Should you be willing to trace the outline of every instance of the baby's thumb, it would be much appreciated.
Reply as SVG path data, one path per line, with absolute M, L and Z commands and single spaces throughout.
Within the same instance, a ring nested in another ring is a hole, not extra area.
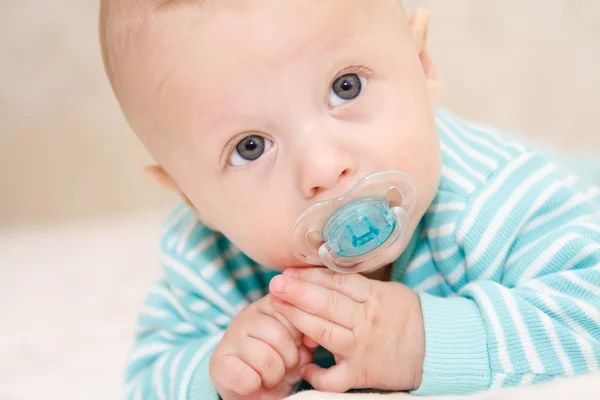
M 350 372 L 345 364 L 339 364 L 327 369 L 322 368 L 315 364 L 308 364 L 301 369 L 302 377 L 311 384 L 314 389 L 323 392 L 343 393 L 351 389 L 353 385 Z

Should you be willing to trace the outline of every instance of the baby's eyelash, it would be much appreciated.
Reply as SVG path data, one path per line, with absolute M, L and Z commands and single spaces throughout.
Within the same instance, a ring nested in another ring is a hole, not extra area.
M 238 144 L 240 139 L 236 138 L 228 143 L 225 147 L 223 154 L 223 157 L 221 163 L 223 168 L 225 168 L 229 165 L 229 161 L 235 149 Z
M 355 74 L 363 76 L 367 78 L 371 78 L 373 74 L 372 70 L 367 67 L 363 65 L 352 65 L 350 66 L 345 68 L 336 74 L 335 78 L 333 79 L 332 83 L 337 79 L 342 76 L 350 74 Z

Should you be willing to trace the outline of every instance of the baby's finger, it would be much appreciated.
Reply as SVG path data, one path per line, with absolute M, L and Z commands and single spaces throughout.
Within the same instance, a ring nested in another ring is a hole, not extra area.
M 356 302 L 363 303 L 367 301 L 372 291 L 372 281 L 359 274 L 343 274 L 337 273 L 325 268 L 309 268 L 295 269 L 291 268 L 286 270 L 283 274 L 293 278 L 318 285 L 331 290 L 338 292 L 347 296 Z
M 273 278 L 270 285 L 270 290 L 276 297 L 289 303 L 309 313 L 340 325 L 349 329 L 354 329 L 356 319 L 363 319 L 364 309 L 362 304 L 356 302 L 347 296 L 339 292 L 314 284 L 301 280 L 292 278 L 284 275 L 280 275 Z
M 354 334 L 351 330 L 315 315 L 306 312 L 288 303 L 278 300 L 274 304 L 282 314 L 283 314 L 302 332 L 320 345 L 334 354 L 342 356 L 349 356 L 355 342 Z
M 275 310 L 273 303 L 275 299 L 274 295 L 269 294 L 268 296 L 260 300 L 257 304 L 257 312 L 273 317 L 287 329 L 297 345 L 301 345 L 302 334 L 280 313 Z
M 232 356 L 224 356 L 215 363 L 215 373 L 211 374 L 211 378 L 217 388 L 230 391 L 232 395 L 241 396 L 248 396 L 260 390 L 261 388 L 261 377 L 256 371 L 238 357 Z
M 346 364 L 340 364 L 327 369 L 322 368 L 314 364 L 310 364 L 302 368 L 302 377 L 313 386 L 314 389 L 323 392 L 343 393 L 353 388 L 359 389 L 361 387 L 353 387 L 353 381 L 351 372 L 348 369 Z
M 295 385 L 299 381 L 302 379 L 301 373 L 300 372 L 303 366 L 311 364 L 314 358 L 312 352 L 302 345 L 299 349 L 299 362 L 297 367 L 287 372 L 285 379 L 287 383 L 291 386 Z
M 303 344 L 309 349 L 313 350 L 319 347 L 319 344 L 309 337 L 305 335 L 304 334 L 303 340 Z
M 248 337 L 246 343 L 244 343 L 240 350 L 240 359 L 250 366 L 251 368 L 259 374 L 262 380 L 262 384 L 265 388 L 270 389 L 275 387 L 281 383 L 285 375 L 286 369 L 283 360 L 276 350 L 267 344 L 255 338 Z
M 265 315 L 260 315 L 261 319 L 249 327 L 247 333 L 252 338 L 257 339 L 267 344 L 277 351 L 284 363 L 287 370 L 297 366 L 299 357 L 298 352 L 298 346 L 286 327 L 273 317 Z

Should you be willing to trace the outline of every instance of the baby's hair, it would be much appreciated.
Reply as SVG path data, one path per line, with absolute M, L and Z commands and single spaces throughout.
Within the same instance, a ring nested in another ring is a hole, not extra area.
M 146 21 L 153 12 L 159 12 L 182 3 L 201 3 L 201 0 L 101 0 L 99 18 L 99 35 L 102 57 L 107 75 L 113 89 L 118 97 L 118 88 L 116 82 L 116 77 L 121 64 L 131 46 L 135 44 Z

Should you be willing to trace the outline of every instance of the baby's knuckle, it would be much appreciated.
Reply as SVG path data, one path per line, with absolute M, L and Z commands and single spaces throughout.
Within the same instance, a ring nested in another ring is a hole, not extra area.
M 335 292 L 329 292 L 326 304 L 327 310 L 330 313 L 335 313 L 338 308 L 339 304 L 339 298 Z
M 272 371 L 277 364 L 277 361 L 275 355 L 269 352 L 270 353 L 261 353 L 261 354 L 257 360 L 257 368 L 262 371 Z
M 328 342 L 332 340 L 333 336 L 333 324 L 328 321 L 323 324 L 323 325 L 319 333 L 319 339 L 324 342 Z
M 344 285 L 346 281 L 346 276 L 342 274 L 336 273 L 332 275 L 331 280 L 332 288 L 334 289 L 338 289 L 344 286 Z
M 237 394 L 243 396 L 247 396 L 258 391 L 261 386 L 261 381 L 257 374 L 253 373 L 249 368 L 245 371 L 240 369 L 237 374 L 231 374 L 229 377 L 230 386 L 232 391 Z
M 290 335 L 286 328 L 279 326 L 278 328 L 274 330 L 272 334 L 274 342 L 279 344 L 280 343 L 285 343 L 285 342 Z

